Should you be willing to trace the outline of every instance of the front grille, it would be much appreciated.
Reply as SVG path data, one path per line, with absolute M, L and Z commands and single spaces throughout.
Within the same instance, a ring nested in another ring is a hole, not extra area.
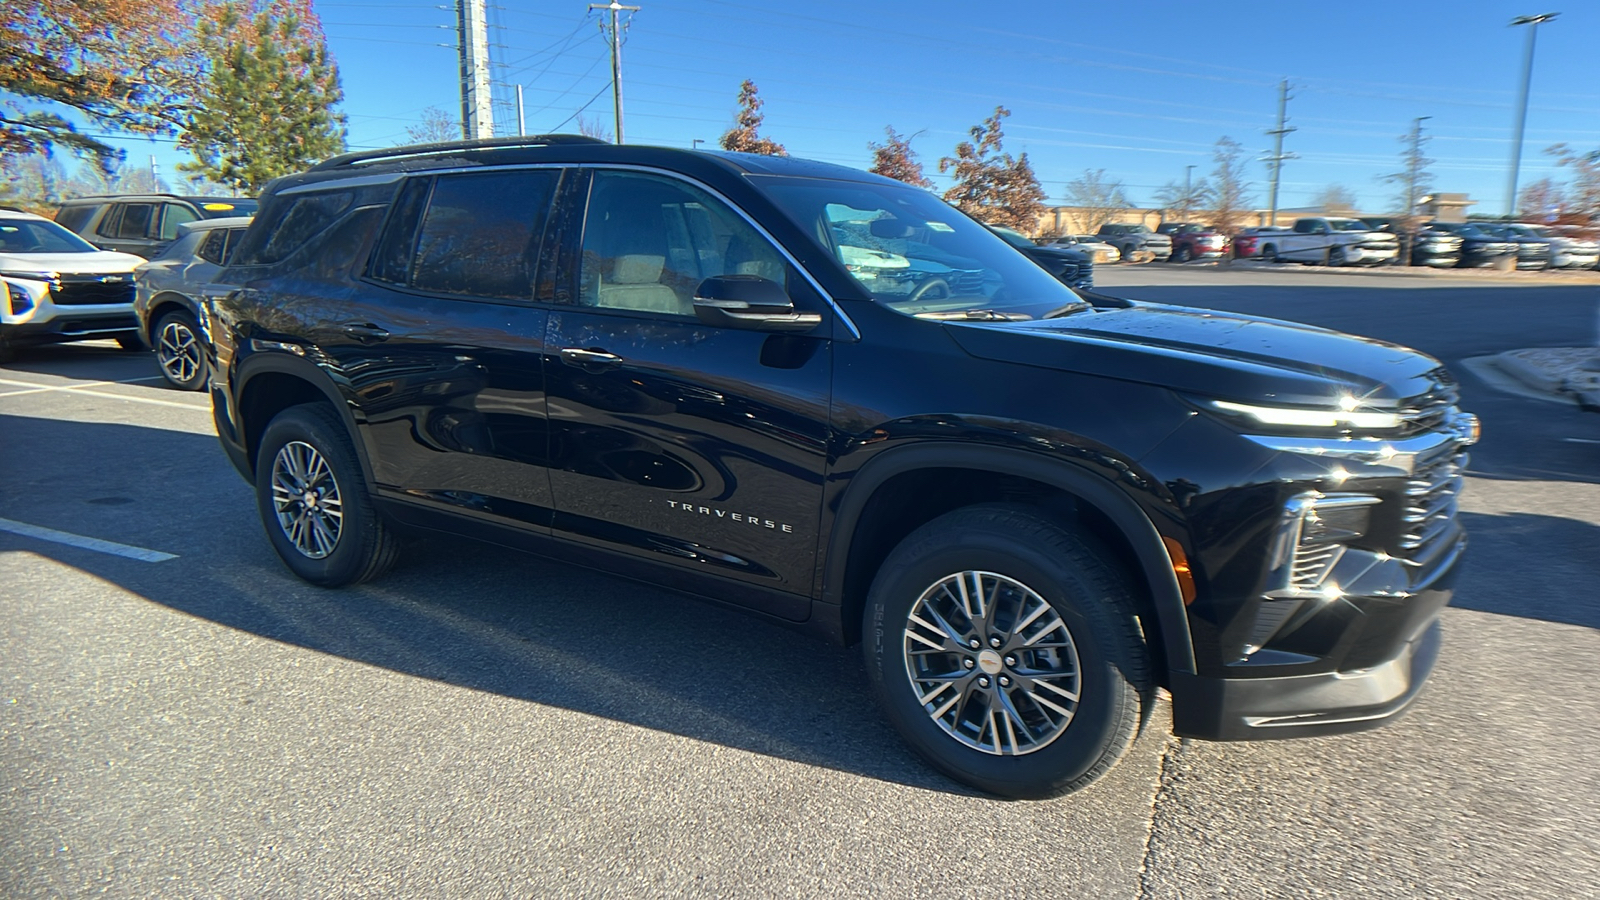
M 51 292 L 51 301 L 57 305 L 90 305 L 131 304 L 134 299 L 135 286 L 130 276 L 123 280 L 124 276 L 114 276 L 119 280 L 112 282 L 101 282 L 98 275 L 80 280 L 64 275 Z
M 1459 399 L 1457 383 L 1447 370 L 1440 368 L 1428 375 L 1434 386 L 1427 392 L 1402 400 L 1399 405 L 1399 413 L 1403 423 L 1400 437 L 1407 437 L 1439 429 L 1447 423 Z
M 1456 514 L 1468 456 L 1464 451 L 1455 451 L 1418 468 L 1406 484 L 1402 531 L 1399 546 L 1413 556 L 1420 556 L 1437 539 L 1449 532 Z
M 1345 551 L 1344 546 L 1335 543 L 1307 546 L 1303 544 L 1295 555 L 1290 574 L 1290 586 L 1306 590 L 1313 590 L 1320 586 L 1327 574 Z
M 1074 286 L 1091 282 L 1092 278 L 1093 265 L 1092 261 L 1086 260 L 1081 263 L 1069 261 L 1063 263 L 1057 274 L 1060 279 L 1066 283 Z

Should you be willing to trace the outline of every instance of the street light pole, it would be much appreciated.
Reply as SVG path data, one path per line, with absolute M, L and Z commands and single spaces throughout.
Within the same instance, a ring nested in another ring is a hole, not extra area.
M 1507 218 L 1515 218 L 1517 199 L 1516 194 L 1533 62 L 1537 29 L 1539 24 L 1553 20 L 1560 14 L 1553 12 L 1539 15 L 1517 17 L 1511 21 L 1510 26 L 1531 25 L 1526 46 L 1520 93 L 1514 123 L 1514 135 L 1506 201 Z

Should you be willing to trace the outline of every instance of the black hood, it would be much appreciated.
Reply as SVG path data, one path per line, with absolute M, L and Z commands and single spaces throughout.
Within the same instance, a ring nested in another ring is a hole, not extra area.
M 1207 310 L 1137 302 L 1129 308 L 1081 312 L 1056 319 L 1009 323 L 967 322 L 949 325 L 949 333 L 963 349 L 975 356 L 1164 386 L 1183 393 L 1247 402 L 1326 406 L 1345 393 L 1376 401 L 1397 400 L 1422 394 L 1434 387 L 1427 376 L 1441 365 L 1435 359 L 1399 345 L 1284 321 L 1252 318 Z

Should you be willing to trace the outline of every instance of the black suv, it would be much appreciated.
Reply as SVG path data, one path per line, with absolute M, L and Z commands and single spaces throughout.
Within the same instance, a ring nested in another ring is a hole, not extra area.
M 472 535 L 743 607 L 843 643 L 860 642 L 881 707 L 910 745 L 950 776 L 996 794 L 1035 798 L 1078 788 L 1110 769 L 1168 688 L 1177 734 L 1223 740 L 1319 735 L 1377 726 L 1407 707 L 1432 669 L 1464 539 L 1455 508 L 1477 419 L 1457 409 L 1457 386 L 1437 361 L 1404 348 L 1299 325 L 1076 293 L 986 229 L 925 191 L 860 171 L 790 158 L 628 146 L 557 136 L 416 147 L 340 157 L 272 184 L 219 289 L 207 290 L 216 423 L 224 450 L 254 489 L 269 539 L 292 572 L 318 585 L 347 585 L 378 576 L 395 561 L 402 529 Z
M 179 225 L 199 220 L 253 215 L 257 208 L 257 200 L 249 198 L 182 196 L 167 194 L 121 194 L 78 197 L 63 202 L 54 217 L 57 222 L 103 249 L 125 252 L 151 259 L 163 248 L 177 238 Z

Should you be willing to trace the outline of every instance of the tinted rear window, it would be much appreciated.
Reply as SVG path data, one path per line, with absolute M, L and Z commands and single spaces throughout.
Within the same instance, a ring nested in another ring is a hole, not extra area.
M 555 170 L 528 170 L 441 176 L 437 179 L 418 236 L 410 285 L 419 290 L 489 298 L 531 300 L 532 278 L 539 242 L 559 173 Z

